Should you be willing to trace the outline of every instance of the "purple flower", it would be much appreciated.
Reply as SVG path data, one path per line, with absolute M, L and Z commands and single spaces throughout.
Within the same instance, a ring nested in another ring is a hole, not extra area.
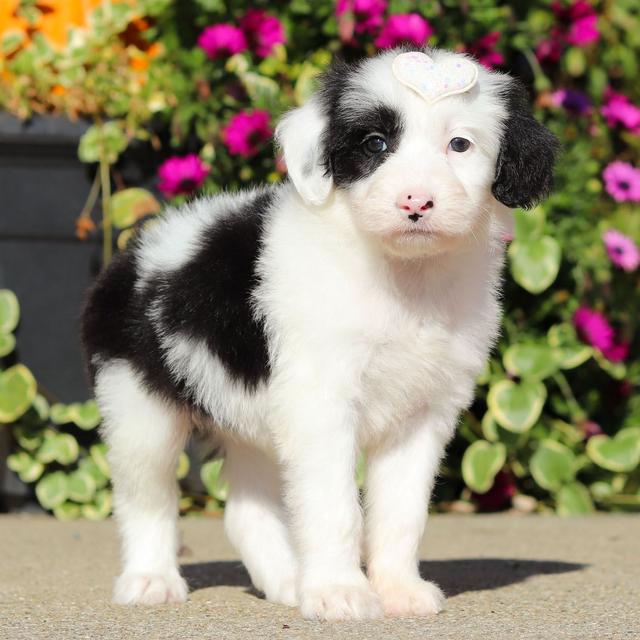
M 355 24 L 354 29 L 356 33 L 374 33 L 378 31 L 382 25 L 384 20 L 383 17 L 387 8 L 387 0 L 337 0 L 336 7 L 336 16 L 339 18 L 345 14 L 352 14 Z
M 429 22 L 416 13 L 391 15 L 373 44 L 380 48 L 391 48 L 403 43 L 409 43 L 419 46 L 425 45 L 427 40 L 434 32 Z
M 603 175 L 606 190 L 616 201 L 620 202 L 627 201 L 640 202 L 640 170 L 627 163 L 619 161 L 614 161 L 605 168 Z
M 259 9 L 250 9 L 240 21 L 240 25 L 247 39 L 251 44 L 252 48 L 259 57 L 264 58 L 268 57 L 272 52 L 275 45 L 284 43 L 286 39 L 283 26 L 279 19 L 266 13 L 266 11 Z
M 583 306 L 576 310 L 573 319 L 573 323 L 580 337 L 583 341 L 597 349 L 609 360 L 613 362 L 621 361 L 625 359 L 628 353 L 628 344 L 616 342 L 613 328 L 603 314 Z
M 635 242 L 629 237 L 616 230 L 610 229 L 603 234 L 602 238 L 608 254 L 613 264 L 628 272 L 632 272 L 636 270 L 640 264 L 640 252 Z
M 204 163 L 200 159 L 196 154 L 190 154 L 182 157 L 174 156 L 162 163 L 158 170 L 159 181 L 158 188 L 166 197 L 172 197 L 181 194 L 188 194 L 200 188 L 209 172 L 209 167 Z
M 210 59 L 223 59 L 235 54 L 245 51 L 248 47 L 246 39 L 242 30 L 230 24 L 217 24 L 205 28 L 198 38 L 198 44 L 205 52 Z
M 501 34 L 497 30 L 487 34 L 473 43 L 466 50 L 471 54 L 484 66 L 490 69 L 505 63 L 504 56 L 495 50 L 496 46 Z
M 236 114 L 222 130 L 222 139 L 232 155 L 240 155 L 246 157 L 252 157 L 258 153 L 262 144 L 271 138 L 272 132 L 269 124 L 270 114 L 263 110 L 255 110 L 250 112 L 244 111 Z
M 588 95 L 580 91 L 572 89 L 562 89 L 555 91 L 552 95 L 553 102 L 556 106 L 560 106 L 568 111 L 577 115 L 585 115 L 589 113 L 591 109 L 591 101 Z
M 487 512 L 492 512 L 501 510 L 506 508 L 511 505 L 511 500 L 515 493 L 516 487 L 513 476 L 509 472 L 501 471 L 495 476 L 493 485 L 485 494 L 479 494 L 473 491 L 472 496 L 480 511 Z
M 605 93 L 605 103 L 601 110 L 602 114 L 605 118 L 609 127 L 613 127 L 620 124 L 630 131 L 637 135 L 640 135 L 640 108 L 631 103 L 625 95 L 607 89 Z

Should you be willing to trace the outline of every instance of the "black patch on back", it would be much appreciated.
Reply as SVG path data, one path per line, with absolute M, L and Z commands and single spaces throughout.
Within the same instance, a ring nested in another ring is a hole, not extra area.
M 253 309 L 252 294 L 259 280 L 255 270 L 261 247 L 263 222 L 274 197 L 273 191 L 263 191 L 247 204 L 241 204 L 204 232 L 199 250 L 187 264 L 179 270 L 154 276 L 141 292 L 134 287 L 137 277 L 137 257 L 134 248 L 116 256 L 90 290 L 82 317 L 82 337 L 89 362 L 89 372 L 93 382 L 95 367 L 90 360 L 97 355 L 103 360 L 125 359 L 140 373 L 149 389 L 195 410 L 202 409 L 182 380 L 175 380 L 167 366 L 155 327 L 147 314 L 160 301 L 162 311 L 160 320 L 163 331 L 169 333 L 180 332 L 184 337 L 204 340 L 212 354 L 216 355 L 234 379 L 242 381 L 250 389 L 268 377 L 270 371 L 266 338 L 262 319 L 257 318 Z
M 349 87 L 349 78 L 359 70 L 359 65 L 339 62 L 324 75 L 319 95 L 323 110 L 328 116 L 328 123 L 321 140 L 322 159 L 327 175 L 331 175 L 336 186 L 344 187 L 370 175 L 397 149 L 403 130 L 402 116 L 394 109 L 381 103 L 372 105 L 355 110 L 347 102 L 353 103 L 359 92 Z M 386 151 L 378 154 L 368 153 L 362 145 L 364 138 L 370 133 L 380 133 L 384 135 L 388 147 Z M 370 95 L 364 98 L 365 104 L 370 104 Z
M 531 112 L 528 94 L 523 84 L 514 78 L 509 84 L 505 98 L 509 115 L 507 120 L 498 156 L 492 192 L 496 199 L 510 208 L 530 208 L 549 194 L 553 187 L 553 176 L 554 166 L 560 143 L 553 134 L 535 119 Z
M 264 191 L 240 211 L 215 223 L 202 239 L 199 251 L 194 258 L 181 269 L 159 279 L 156 284 L 162 303 L 161 325 L 169 333 L 179 333 L 205 341 L 210 351 L 219 358 L 233 377 L 251 387 L 268 378 L 270 371 L 263 320 L 256 318 L 251 295 L 259 283 L 256 268 L 261 246 L 264 215 L 273 201 L 273 191 Z

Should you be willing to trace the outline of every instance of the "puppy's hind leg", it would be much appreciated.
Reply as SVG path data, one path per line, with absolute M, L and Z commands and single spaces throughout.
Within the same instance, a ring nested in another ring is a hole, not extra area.
M 188 431 L 188 421 L 176 409 L 156 396 L 149 394 L 132 368 L 123 361 L 102 366 L 96 380 L 96 395 L 103 417 L 102 434 L 109 447 L 108 458 L 111 469 L 114 492 L 114 510 L 122 540 L 124 569 L 115 586 L 114 601 L 120 604 L 155 604 L 186 601 L 188 591 L 184 579 L 180 576 L 177 561 L 178 540 L 176 523 L 178 507 L 176 472 L 177 459 L 184 445 Z
M 227 535 L 241 556 L 255 587 L 264 593 L 267 600 L 291 606 L 296 605 L 297 562 L 292 547 L 281 495 L 281 478 L 277 464 L 264 453 L 250 445 L 237 442 L 227 442 L 224 448 L 226 452 L 223 473 L 230 486 L 229 496 L 225 506 L 224 524 Z

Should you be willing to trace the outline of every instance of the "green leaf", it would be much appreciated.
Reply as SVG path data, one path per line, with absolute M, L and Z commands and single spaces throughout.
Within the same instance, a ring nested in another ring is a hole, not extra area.
M 111 477 L 110 470 L 106 455 L 107 451 L 107 445 L 103 443 L 98 444 L 90 446 L 90 455 L 93 460 L 104 475 L 109 478 Z
M 7 457 L 7 466 L 13 471 L 17 473 L 22 481 L 26 483 L 32 483 L 39 479 L 44 471 L 44 465 L 30 456 L 27 452 L 21 451 Z
M 510 450 L 516 450 L 528 437 L 528 433 L 515 433 L 505 429 L 496 422 L 490 410 L 485 413 L 482 419 L 481 424 L 482 433 L 487 441 L 492 442 L 501 442 Z
M 582 48 L 578 47 L 569 47 L 564 57 L 564 63 L 567 70 L 570 75 L 576 77 L 584 74 L 587 66 L 587 62 L 585 54 Z
M 526 211 L 518 209 L 513 211 L 514 225 L 514 240 L 526 242 L 532 238 L 541 236 L 544 230 L 546 218 L 544 210 L 541 206 L 538 206 L 530 211 Z
M 308 62 L 304 62 L 295 85 L 294 94 L 296 104 L 301 105 L 305 103 L 313 92 L 317 87 L 317 78 L 321 71 L 318 67 Z
M 92 475 L 86 470 L 79 469 L 68 475 L 68 497 L 76 502 L 85 503 L 90 502 L 94 496 L 97 488 L 96 483 Z
M 77 460 L 79 453 L 79 447 L 75 438 L 70 434 L 54 432 L 52 435 L 45 435 L 45 439 L 42 445 L 39 449 L 36 454 L 37 459 L 46 464 L 56 461 L 63 465 L 71 464 Z
M 492 487 L 495 476 L 505 464 L 506 458 L 506 447 L 501 443 L 492 443 L 482 440 L 478 440 L 469 446 L 465 451 L 462 462 L 462 475 L 467 486 L 477 493 L 485 493 Z
M 554 357 L 559 367 L 563 369 L 571 369 L 579 366 L 588 360 L 594 354 L 592 348 L 580 342 L 577 337 L 574 327 L 566 322 L 552 326 L 549 330 L 547 336 L 548 343 L 554 348 Z
M 228 496 L 228 483 L 221 478 L 222 469 L 224 460 L 219 459 L 205 463 L 201 468 L 201 478 L 209 494 L 220 501 L 225 501 Z
M 523 381 L 518 384 L 510 380 L 503 380 L 491 385 L 487 398 L 487 403 L 496 421 L 504 428 L 515 433 L 522 433 L 528 431 L 537 421 L 542 411 L 547 395 L 546 387 L 539 381 Z
M 109 477 L 103 473 L 95 462 L 92 457 L 85 457 L 80 460 L 78 467 L 92 476 L 96 485 L 97 489 L 103 489 L 109 482 Z
M 67 477 L 63 471 L 56 471 L 45 476 L 38 482 L 35 489 L 37 498 L 42 506 L 48 510 L 60 505 L 67 500 L 68 496 Z
M 59 425 L 66 424 L 72 421 L 69 414 L 69 406 L 61 403 L 56 403 L 51 406 L 50 413 L 50 418 L 53 423 Z
M 0 333 L 0 357 L 3 357 L 9 354 L 14 350 L 16 342 L 15 338 L 13 334 L 6 334 Z
M 176 475 L 179 480 L 184 478 L 188 474 L 190 467 L 190 463 L 188 455 L 184 451 L 180 453 L 177 468 Z
M 549 236 L 544 236 L 537 238 L 532 238 L 525 241 L 515 240 L 511 244 L 508 251 L 512 276 L 517 283 L 531 293 L 538 294 L 548 288 L 555 280 L 559 270 L 561 258 L 561 249 L 559 243 L 553 238 Z
M 271 111 L 276 108 L 280 94 L 280 88 L 277 82 L 270 78 L 262 76 L 253 72 L 245 72 L 240 75 L 240 79 L 248 94 L 254 107 L 258 109 L 263 109 Z
M 53 508 L 53 513 L 56 518 L 61 521 L 69 521 L 76 520 L 80 516 L 81 510 L 80 505 L 72 502 L 65 502 Z
M 94 400 L 90 400 L 82 404 L 77 402 L 69 406 L 69 415 L 72 422 L 81 429 L 86 430 L 91 430 L 100 424 L 101 418 L 97 404 Z
M 592 499 L 588 489 L 581 482 L 573 482 L 562 487 L 556 496 L 556 510 L 559 515 L 566 516 L 580 515 L 590 513 L 594 511 L 594 507 Z
M 78 156 L 81 161 L 86 163 L 99 162 L 103 154 L 104 160 L 109 164 L 114 164 L 117 160 L 121 152 L 125 150 L 128 144 L 127 138 L 120 123 L 113 121 L 100 125 L 92 125 L 81 137 L 78 149 Z
M 503 362 L 506 369 L 513 375 L 541 380 L 554 373 L 558 367 L 553 350 L 544 344 L 528 343 L 511 345 L 506 351 L 503 357 Z
M 0 423 L 10 423 L 15 421 L 23 415 L 31 406 L 36 396 L 37 390 L 37 383 L 28 368 L 21 364 L 17 364 L 1 373 L 0 374 Z
M 115 227 L 121 229 L 132 226 L 138 220 L 148 215 L 160 212 L 161 206 L 157 199 L 147 190 L 140 188 L 129 188 L 117 192 L 113 194 L 111 211 L 112 217 L 112 221 Z
M 0 333 L 10 333 L 17 327 L 20 317 L 20 310 L 17 298 L 11 290 L 3 289 L 0 292 Z
M 632 427 L 621 430 L 612 438 L 606 435 L 597 435 L 590 438 L 587 443 L 586 452 L 590 459 L 599 466 L 612 472 L 629 472 L 634 470 L 640 462 L 640 428 Z
M 111 491 L 107 489 L 103 489 L 97 493 L 94 502 L 89 504 L 83 504 L 81 507 L 81 512 L 83 517 L 89 520 L 96 521 L 100 521 L 105 519 L 110 515 L 112 508 L 112 495 Z
M 43 433 L 41 429 L 35 429 L 29 426 L 19 424 L 13 427 L 12 433 L 15 440 L 22 449 L 33 452 L 41 446 L 43 439 Z
M 543 440 L 530 460 L 530 470 L 534 479 L 539 486 L 550 491 L 558 491 L 563 485 L 573 481 L 575 474 L 575 455 L 568 447 L 552 440 Z

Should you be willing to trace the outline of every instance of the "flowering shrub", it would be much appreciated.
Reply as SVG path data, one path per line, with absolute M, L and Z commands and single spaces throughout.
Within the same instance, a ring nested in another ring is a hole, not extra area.
M 131 185 L 111 196 L 109 186 L 118 173 L 117 159 L 135 139 L 158 150 L 158 191 L 177 203 L 194 194 L 282 180 L 285 172 L 270 143 L 274 121 L 285 109 L 305 101 L 313 89 L 315 79 L 337 54 L 350 60 L 404 42 L 419 46 L 426 44 L 468 52 L 486 66 L 516 73 L 530 86 L 537 114 L 563 142 L 554 194 L 532 212 L 516 212 L 514 232 L 509 238 L 503 336 L 478 385 L 477 397 L 450 448 L 435 498 L 440 508 L 549 510 L 568 515 L 599 509 L 640 508 L 640 369 L 637 327 L 640 220 L 640 86 L 638 79 L 640 21 L 635 0 L 605 3 L 597 0 L 537 1 L 509 4 L 480 0 L 417 3 L 406 0 L 296 0 L 283 6 L 258 2 L 223 3 L 218 0 L 142 0 L 137 3 L 115 2 L 99 7 L 62 48 L 39 31 L 38 3 L 22 2 L 23 19 L 32 22 L 27 36 L 7 28 L 0 36 L 0 107 L 24 118 L 43 111 L 90 119 L 93 124 L 79 146 L 81 160 L 99 164 L 104 218 L 98 225 L 109 248 L 111 227 L 123 247 L 139 219 L 160 209 L 152 195 Z M 23 419 L 36 404 L 33 385 L 27 378 L 29 395 L 12 398 L 0 379 L 0 422 L 14 423 L 20 467 L 31 482 L 40 449 L 23 438 Z M 224 498 L 217 462 L 206 465 L 201 475 L 217 506 Z M 57 491 L 57 513 L 76 514 L 72 493 Z M 97 232 L 85 213 L 77 228 L 84 235 Z M 53 484 L 58 491 L 75 469 L 64 467 Z M 23 369 L 7 377 L 22 380 Z M 2 413 L 3 405 L 23 410 Z M 181 506 L 195 508 L 191 496 Z

